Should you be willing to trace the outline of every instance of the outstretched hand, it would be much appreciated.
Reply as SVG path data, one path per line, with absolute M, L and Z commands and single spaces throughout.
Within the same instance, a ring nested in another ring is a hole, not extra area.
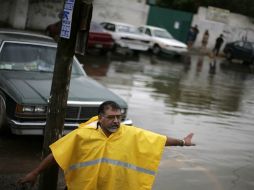
M 184 136 L 185 146 L 195 146 L 194 142 L 193 144 L 192 142 L 192 138 L 194 134 L 195 133 L 192 133 L 188 134 L 185 138 Z
M 17 181 L 17 182 L 19 185 L 23 185 L 27 183 L 31 184 L 31 186 L 34 186 L 37 178 L 40 173 L 50 166 L 54 164 L 56 164 L 56 162 L 54 158 L 52 153 L 50 153 L 35 169 L 30 172 L 25 176 Z
M 35 172 L 31 172 L 29 173 L 25 176 L 17 181 L 18 184 L 21 185 L 28 183 L 32 185 L 30 186 L 34 186 L 37 178 L 38 174 L 34 173 Z

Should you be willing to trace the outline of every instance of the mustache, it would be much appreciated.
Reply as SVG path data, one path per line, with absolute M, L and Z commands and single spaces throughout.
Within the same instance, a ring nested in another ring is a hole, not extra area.
M 121 126 L 117 125 L 113 125 L 108 128 L 116 129 L 114 128 L 119 128 Z
M 118 125 L 113 125 L 108 127 L 107 126 L 107 130 L 113 133 L 117 131 L 120 126 Z

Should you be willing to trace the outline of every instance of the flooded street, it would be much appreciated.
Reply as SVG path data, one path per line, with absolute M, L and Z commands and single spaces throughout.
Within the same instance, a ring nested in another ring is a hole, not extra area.
M 254 75 L 253 68 L 236 63 L 232 64 L 221 59 L 213 60 L 206 56 L 197 55 L 187 56 L 182 59 L 162 58 L 153 57 L 149 55 L 142 55 L 130 59 L 101 56 L 89 56 L 82 58 L 84 68 L 88 75 L 101 83 L 126 100 L 129 106 L 128 117 L 133 120 L 133 125 L 172 137 L 181 138 L 191 132 L 195 133 L 193 141 L 198 145 L 194 147 L 167 147 L 164 152 L 153 190 L 241 190 L 254 190 L 254 184 L 254 84 Z M 9 177 L 17 178 L 33 168 L 39 162 L 42 144 L 42 137 L 30 137 L 8 136 L 0 138 L 0 190 L 4 180 Z M 14 182 L 7 187 L 15 189 Z
M 254 190 L 254 121 L 253 117 L 254 109 L 254 76 L 249 67 L 236 63 L 229 63 L 221 59 L 213 60 L 208 57 L 196 55 L 184 58 L 184 60 L 164 59 L 143 55 L 137 60 L 126 60 L 128 61 L 102 59 L 99 63 L 90 58 L 85 61 L 85 71 L 91 76 L 125 99 L 129 106 L 128 116 L 132 119 L 136 126 L 174 137 L 182 137 L 191 132 L 195 133 L 194 140 L 197 145 L 196 147 L 171 147 L 165 149 L 163 157 L 153 190 L 166 190 L 170 189 L 177 190 L 185 189 L 194 190 L 227 190 L 231 189 L 238 190 Z

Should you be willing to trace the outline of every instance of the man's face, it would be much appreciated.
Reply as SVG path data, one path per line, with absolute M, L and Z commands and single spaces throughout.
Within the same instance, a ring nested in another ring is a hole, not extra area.
M 99 121 L 102 128 L 105 133 L 110 134 L 116 132 L 120 126 L 120 123 L 122 118 L 121 111 L 117 109 L 114 109 L 110 108 L 106 110 L 105 113 L 100 115 L 99 117 Z

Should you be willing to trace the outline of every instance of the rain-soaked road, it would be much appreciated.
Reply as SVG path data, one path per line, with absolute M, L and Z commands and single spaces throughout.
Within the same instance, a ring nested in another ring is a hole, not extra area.
M 171 147 L 165 149 L 153 190 L 180 190 L 184 189 L 193 190 L 254 190 L 254 116 L 254 74 L 253 69 L 237 63 L 231 64 L 220 59 L 214 60 L 206 56 L 194 55 L 179 59 L 166 58 L 160 59 L 147 55 L 142 55 L 138 58 L 132 59 L 116 59 L 107 57 L 91 56 L 82 59 L 87 74 L 94 78 L 125 99 L 129 106 L 128 116 L 132 119 L 136 126 L 174 137 L 182 137 L 191 131 L 195 133 L 194 140 L 197 146 L 193 147 Z M 42 138 L 36 137 L 12 137 L 0 137 L 0 177 L 0 185 L 3 176 L 16 178 L 30 169 L 39 161 Z

